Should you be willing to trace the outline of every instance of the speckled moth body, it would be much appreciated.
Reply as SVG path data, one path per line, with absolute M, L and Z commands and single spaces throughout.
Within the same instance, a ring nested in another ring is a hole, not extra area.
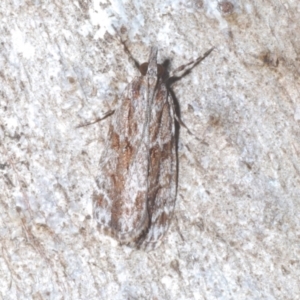
M 177 185 L 177 152 L 175 128 L 176 117 L 173 100 L 168 88 L 168 80 L 175 77 L 164 78 L 164 67 L 157 64 L 157 47 L 151 47 L 149 61 L 139 66 L 142 76 L 135 77 L 125 90 L 121 98 L 119 105 L 112 116 L 108 137 L 103 155 L 100 162 L 100 171 L 97 180 L 98 191 L 94 193 L 94 216 L 101 230 L 115 238 L 122 244 L 126 244 L 138 248 L 149 250 L 156 248 L 161 242 L 168 230 L 173 213 L 175 204 Z M 176 69 L 174 73 L 182 72 L 183 76 L 189 66 L 193 67 L 208 55 L 212 50 L 211 48 L 204 56 Z

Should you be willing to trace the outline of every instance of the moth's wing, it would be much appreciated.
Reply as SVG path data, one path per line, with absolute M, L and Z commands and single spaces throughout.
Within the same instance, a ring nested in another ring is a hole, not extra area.
M 148 231 L 142 236 L 138 242 L 138 247 L 143 248 L 148 250 L 153 249 L 159 245 L 167 231 L 173 214 L 175 204 L 177 184 L 177 159 L 175 133 L 174 112 L 172 107 L 173 103 L 165 85 L 161 84 L 158 87 L 152 106 L 150 126 L 149 173 L 147 207 L 149 218 L 149 222 Z
M 97 179 L 97 183 L 99 190 L 94 197 L 95 206 L 94 210 L 100 229 L 111 235 L 123 243 L 129 242 L 137 238 L 147 229 L 149 222 L 147 208 L 147 181 L 149 165 L 148 156 L 148 149 L 147 126 L 149 126 L 148 114 L 147 85 L 144 77 L 137 77 L 129 84 L 123 94 L 120 105 L 116 110 L 112 117 L 105 151 L 100 164 L 100 174 Z

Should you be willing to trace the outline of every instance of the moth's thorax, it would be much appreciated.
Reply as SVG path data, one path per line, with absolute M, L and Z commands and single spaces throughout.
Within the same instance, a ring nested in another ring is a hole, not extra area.
M 150 63 L 146 62 L 144 63 L 139 66 L 139 70 L 143 76 L 146 76 L 148 70 L 148 66 L 149 64 Z M 157 77 L 161 78 L 163 77 L 165 73 L 165 69 L 163 65 L 161 64 L 157 64 Z

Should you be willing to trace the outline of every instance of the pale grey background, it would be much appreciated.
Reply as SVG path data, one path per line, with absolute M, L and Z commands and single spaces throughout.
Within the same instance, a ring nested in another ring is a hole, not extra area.
M 0 3 L 0 204 L 1 208 L 0 225 L 0 298 L 9 299 L 300 299 L 300 222 L 299 218 L 300 176 L 300 105 L 299 62 L 300 2 L 296 1 L 193 1 L 130 1 L 5 1 Z M 124 88 L 138 72 L 129 62 L 112 26 L 119 30 L 138 61 L 147 61 L 150 45 L 159 47 L 159 61 L 170 59 L 172 69 L 202 54 L 212 46 L 216 47 L 215 51 L 186 77 L 173 86 L 180 104 L 182 119 L 195 135 L 190 135 L 181 128 L 178 153 L 180 170 L 175 214 L 171 227 L 162 246 L 153 252 L 147 253 L 120 246 L 113 240 L 100 234 L 93 219 L 91 198 L 109 120 L 76 130 L 76 125 L 93 119 L 114 108 Z

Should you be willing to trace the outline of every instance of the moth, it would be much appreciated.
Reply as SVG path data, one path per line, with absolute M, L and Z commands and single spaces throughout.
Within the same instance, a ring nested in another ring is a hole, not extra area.
M 149 58 L 148 62 L 139 66 L 142 75 L 134 78 L 125 90 L 116 109 L 108 114 L 112 116 L 104 152 L 100 161 L 100 173 L 96 180 L 98 188 L 93 197 L 94 205 L 94 216 L 101 231 L 111 236 L 123 244 L 147 250 L 151 250 L 157 247 L 163 239 L 169 227 L 173 215 L 177 189 L 177 171 L 178 173 L 176 130 L 175 122 L 182 123 L 176 114 L 174 102 L 168 86 L 175 80 L 182 77 L 214 50 L 212 48 L 202 56 L 176 69 L 171 76 L 167 77 L 164 66 L 157 63 L 157 47 L 151 47 Z

